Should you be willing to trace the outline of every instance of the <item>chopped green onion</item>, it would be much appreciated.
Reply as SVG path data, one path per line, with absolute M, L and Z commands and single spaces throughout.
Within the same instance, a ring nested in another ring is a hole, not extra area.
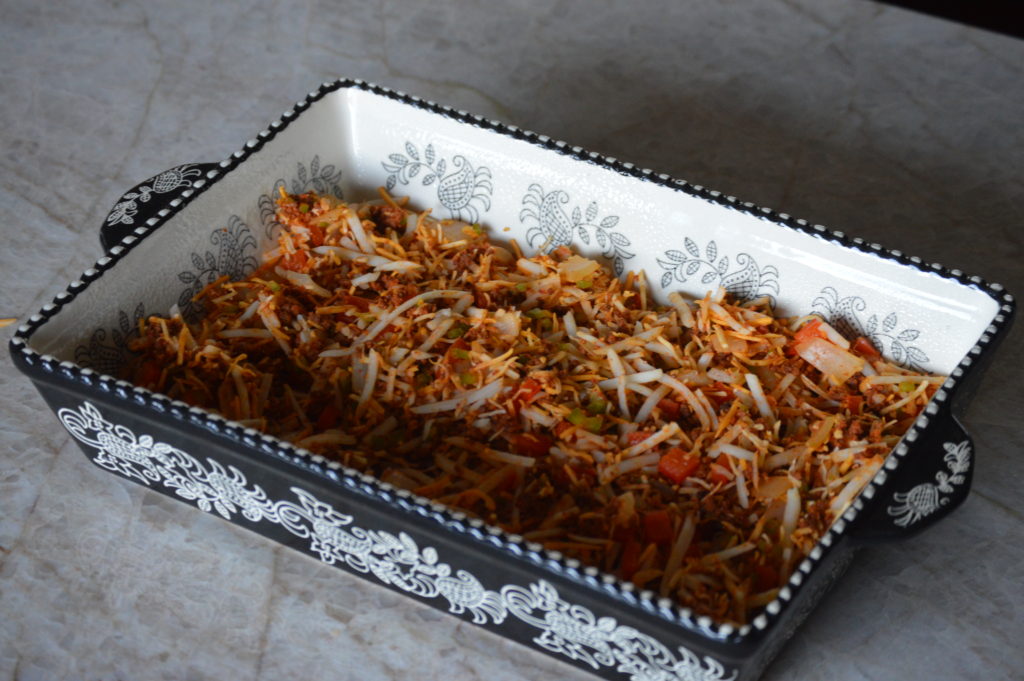
M 461 337 L 468 331 L 469 327 L 464 324 L 455 324 L 446 332 L 445 337 L 449 339 L 456 339 Z
M 604 398 L 596 397 L 591 399 L 587 406 L 588 411 L 593 414 L 603 414 L 607 411 L 608 403 Z
M 476 382 L 476 376 L 470 372 L 465 372 L 460 374 L 460 383 L 465 387 L 473 386 Z
M 310 209 L 309 205 L 305 204 L 300 204 L 299 207 L 299 212 L 302 213 L 308 213 Z
M 466 360 L 470 359 L 470 355 L 468 351 L 462 348 L 454 348 L 452 351 L 453 356 L 454 356 L 458 359 Z
M 906 381 L 899 383 L 898 387 L 901 392 L 912 392 L 915 388 L 915 383 L 910 381 Z
M 576 283 L 577 287 L 583 290 L 587 290 L 591 288 L 593 284 L 592 280 L 585 279 Z
M 549 312 L 540 308 L 533 308 L 523 313 L 528 317 L 535 320 L 545 318 L 551 314 Z
M 527 284 L 523 282 L 520 282 L 516 284 L 515 289 L 519 292 L 525 292 L 527 289 Z
M 281 287 L 279 283 L 272 281 L 268 281 L 267 285 L 272 291 L 276 293 L 281 291 Z

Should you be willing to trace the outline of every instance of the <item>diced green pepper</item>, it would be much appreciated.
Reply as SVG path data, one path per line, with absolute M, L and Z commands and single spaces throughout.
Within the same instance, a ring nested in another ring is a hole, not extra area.
M 607 411 L 608 403 L 605 399 L 599 397 L 595 397 L 587 404 L 587 410 L 593 414 L 603 414 Z
M 593 285 L 592 280 L 586 279 L 577 282 L 577 287 L 583 290 L 589 290 Z
M 574 408 L 567 418 L 568 421 L 575 426 L 581 426 L 586 418 L 586 417 L 582 410 Z

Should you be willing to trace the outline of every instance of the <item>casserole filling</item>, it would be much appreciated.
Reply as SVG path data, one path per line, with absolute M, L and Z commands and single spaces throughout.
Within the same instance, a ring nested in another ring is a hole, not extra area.
M 717 620 L 742 623 L 773 599 L 793 569 L 872 477 L 945 378 L 915 373 L 886 361 L 866 338 L 846 339 L 819 317 L 775 318 L 768 298 L 742 300 L 721 289 L 695 301 L 670 293 L 670 306 L 655 305 L 642 272 L 618 279 L 607 268 L 564 247 L 526 257 L 515 242 L 498 246 L 480 226 L 418 213 L 381 190 L 381 199 L 351 204 L 318 194 L 282 195 L 278 202 L 279 241 L 254 274 L 242 281 L 216 280 L 195 297 L 203 312 L 194 320 L 177 313 L 142 320 L 126 376 L 137 384 L 219 413 L 486 521 L 647 588 Z

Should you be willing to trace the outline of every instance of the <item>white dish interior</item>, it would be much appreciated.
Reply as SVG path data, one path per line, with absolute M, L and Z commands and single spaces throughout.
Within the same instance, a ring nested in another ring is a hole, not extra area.
M 623 174 L 596 161 L 581 160 L 566 147 L 549 148 L 362 89 L 352 88 L 331 92 L 302 112 L 269 142 L 197 196 L 33 334 L 31 345 L 38 352 L 104 369 L 97 357 L 107 349 L 114 353 L 141 314 L 165 314 L 189 292 L 223 273 L 241 277 L 257 265 L 260 253 L 273 245 L 272 204 L 279 183 L 294 191 L 338 192 L 350 201 L 374 198 L 378 186 L 391 186 L 394 195 L 410 195 L 413 206 L 433 209 L 435 215 L 482 223 L 499 240 L 515 238 L 526 251 L 567 242 L 586 255 L 600 256 L 626 270 L 645 271 L 653 294 L 661 300 L 673 289 L 698 297 L 722 284 L 742 297 L 772 296 L 781 315 L 820 313 L 848 335 L 867 335 L 890 359 L 936 373 L 949 374 L 999 313 L 997 302 L 980 288 L 840 244 L 826 231 L 810 235 L 749 212 L 757 209 L 737 203 L 717 204 L 663 183 Z

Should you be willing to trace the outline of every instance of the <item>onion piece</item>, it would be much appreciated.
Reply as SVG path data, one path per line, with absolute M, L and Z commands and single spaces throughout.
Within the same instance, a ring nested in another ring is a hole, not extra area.
M 775 421 L 775 416 L 765 396 L 759 378 L 754 374 L 748 372 L 745 376 L 747 385 L 762 416 L 770 421 Z
M 756 453 L 735 445 L 717 442 L 708 449 L 708 454 L 715 457 L 723 453 L 728 455 L 734 458 L 743 460 L 753 463 L 756 458 Z
M 382 318 L 362 335 L 354 341 L 352 345 L 362 345 L 372 340 L 385 328 L 406 311 L 414 306 L 426 301 L 444 297 L 457 298 L 472 296 L 468 292 L 460 290 L 436 290 L 423 293 L 413 297 L 401 304 Z
M 373 254 L 375 251 L 372 240 L 365 231 L 358 216 L 355 212 L 350 211 L 347 216 L 347 223 L 350 228 L 353 237 L 358 245 L 361 251 L 368 254 Z
M 826 375 L 834 382 L 841 384 L 863 369 L 866 361 L 826 340 L 818 337 L 812 337 L 795 345 L 794 349 L 799 356 Z
M 606 484 L 614 480 L 620 476 L 647 466 L 657 464 L 660 460 L 661 454 L 657 452 L 652 452 L 647 454 L 620 461 L 604 468 L 600 472 L 600 480 L 602 484 Z
M 443 401 L 418 405 L 410 409 L 413 413 L 422 414 L 435 413 L 454 410 L 464 404 L 471 408 L 475 407 L 494 397 L 502 390 L 503 381 L 499 379 L 487 385 L 475 390 L 463 393 L 457 397 Z
M 665 374 L 659 380 L 673 389 L 682 394 L 687 403 L 697 416 L 703 428 L 709 430 L 711 429 L 711 420 L 705 411 L 704 407 L 697 399 L 693 392 L 680 381 L 669 375 Z
M 666 565 L 659 592 L 659 596 L 666 597 L 669 593 L 672 585 L 671 581 L 680 566 L 694 536 L 696 525 L 694 514 L 690 512 L 686 517 L 672 546 Z
M 541 277 L 547 274 L 546 268 L 542 265 L 526 258 L 520 258 L 516 263 L 517 269 L 524 274 L 531 275 L 537 277 Z
M 648 383 L 660 380 L 664 372 L 660 369 L 654 369 L 654 370 L 639 372 L 631 374 L 624 374 L 622 377 L 627 383 L 640 384 Z M 619 377 L 605 379 L 597 384 L 603 389 L 613 389 L 618 385 Z
M 788 544 L 791 537 L 796 528 L 798 518 L 801 508 L 801 498 L 797 488 L 791 487 L 786 494 L 786 504 L 783 516 L 782 531 L 783 529 L 783 543 Z
M 318 285 L 308 274 L 297 272 L 279 267 L 275 267 L 275 273 L 295 284 L 312 292 L 317 295 L 324 297 L 328 297 L 332 294 L 328 290 Z
M 648 419 L 656 406 L 672 389 L 667 385 L 662 384 L 657 388 L 647 398 L 638 411 L 635 417 L 636 423 L 643 423 Z

